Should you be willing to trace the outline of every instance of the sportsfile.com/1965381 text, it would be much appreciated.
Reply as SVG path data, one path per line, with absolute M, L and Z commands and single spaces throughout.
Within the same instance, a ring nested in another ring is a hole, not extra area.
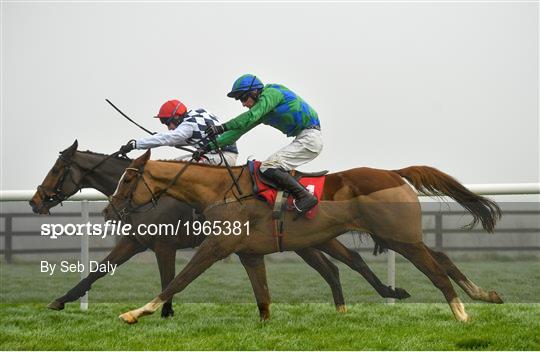
M 181 234 L 198 236 L 199 235 L 222 235 L 226 236 L 233 235 L 237 236 L 242 234 L 249 235 L 250 230 L 249 221 L 242 222 L 240 221 L 191 221 L 181 222 L 180 220 L 175 224 L 139 224 L 134 228 L 132 224 L 119 222 L 113 220 L 109 220 L 104 223 L 64 224 L 41 224 L 41 235 L 54 239 L 65 236 L 80 236 L 84 235 L 101 237 L 114 236 L 131 235 L 135 234 L 145 236 L 175 236 Z

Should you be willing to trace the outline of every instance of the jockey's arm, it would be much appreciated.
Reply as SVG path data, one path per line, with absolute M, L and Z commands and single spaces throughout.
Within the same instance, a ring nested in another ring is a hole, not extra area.
M 279 91 L 273 88 L 265 88 L 254 106 L 250 109 L 224 124 L 227 130 L 216 139 L 220 147 L 223 147 L 231 144 L 235 142 L 244 134 L 262 122 L 265 115 L 266 115 L 282 102 L 284 97 Z M 212 149 L 216 149 L 212 142 L 211 145 Z
M 228 130 L 222 134 L 217 138 L 217 142 L 219 146 L 220 147 L 224 147 L 228 145 L 230 145 L 236 142 L 243 134 L 247 132 L 248 131 L 236 130 Z M 217 149 L 215 145 L 212 141 L 209 145 L 211 149 L 212 150 Z
M 186 123 L 181 123 L 177 128 L 173 130 L 156 133 L 156 134 L 139 139 L 136 140 L 136 149 L 147 149 L 162 146 L 168 146 L 187 145 L 187 139 L 191 137 L 193 133 L 193 128 L 190 124 Z

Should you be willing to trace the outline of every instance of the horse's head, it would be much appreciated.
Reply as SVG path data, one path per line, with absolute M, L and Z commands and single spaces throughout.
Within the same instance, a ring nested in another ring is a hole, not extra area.
M 42 183 L 38 186 L 36 192 L 29 203 L 34 213 L 43 214 L 49 214 L 49 210 L 78 191 L 80 187 L 79 186 L 80 171 L 74 170 L 72 158 L 77 150 L 78 144 L 76 139 L 72 145 L 60 153 L 58 158 L 53 166 L 46 176 Z
M 155 190 L 152 183 L 152 179 L 144 173 L 146 164 L 151 154 L 150 149 L 137 159 L 133 160 L 120 179 L 115 192 L 109 199 L 109 205 L 103 210 L 103 214 L 107 220 L 121 220 L 125 222 L 128 215 L 136 211 L 143 206 L 151 202 L 155 203 Z

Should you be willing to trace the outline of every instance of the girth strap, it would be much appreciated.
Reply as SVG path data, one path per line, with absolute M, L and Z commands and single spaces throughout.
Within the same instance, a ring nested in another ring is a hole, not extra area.
M 287 206 L 288 192 L 284 191 L 277 191 L 276 199 L 272 213 L 273 225 L 273 235 L 276 239 L 276 247 L 279 252 L 283 252 L 283 238 L 285 234 L 284 231 L 284 215 Z

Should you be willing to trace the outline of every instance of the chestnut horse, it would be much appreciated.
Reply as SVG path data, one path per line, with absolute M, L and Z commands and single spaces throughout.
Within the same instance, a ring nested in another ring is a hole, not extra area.
M 423 242 L 420 206 L 417 193 L 402 178 L 407 179 L 417 190 L 450 197 L 466 208 L 474 216 L 471 226 L 480 221 L 485 231 L 492 232 L 496 222 L 500 217 L 500 210 L 496 203 L 488 199 L 474 194 L 450 176 L 434 168 L 423 166 L 415 166 L 393 171 L 364 168 L 354 169 L 337 173 L 327 180 L 323 200 L 319 203 L 317 216 L 312 221 L 288 212 L 284 219 L 288 235 L 283 239 L 284 250 L 296 250 L 321 244 L 347 231 L 357 231 L 369 233 L 375 241 L 401 254 L 410 261 L 431 280 L 434 285 L 442 291 L 456 319 L 460 321 L 468 321 L 468 316 L 450 281 L 450 277 L 474 299 L 495 303 L 503 303 L 496 291 L 486 292 L 464 276 L 444 253 L 431 250 Z M 205 209 L 206 220 L 211 221 L 214 232 L 201 245 L 189 263 L 159 295 L 142 307 L 122 314 L 120 318 L 128 323 L 136 323 L 141 316 L 151 314 L 174 295 L 182 290 L 214 263 L 232 253 L 236 253 L 247 262 L 247 269 L 259 303 L 262 299 L 268 306 L 269 300 L 263 255 L 277 251 L 271 225 L 271 211 L 265 203 L 250 197 L 239 200 L 227 195 L 232 188 L 228 170 L 222 167 L 175 162 L 151 161 L 149 151 L 131 163 L 122 177 L 108 207 L 110 212 L 123 212 L 130 208 L 148 203 L 163 192 L 183 202 Z M 243 191 L 251 188 L 252 181 L 248 172 L 244 172 L 245 166 L 231 169 Z M 240 229 L 236 236 L 220 236 L 233 221 L 249 225 Z
M 73 195 L 81 188 L 93 188 L 108 196 L 112 195 L 121 176 L 132 160 L 119 157 L 112 157 L 88 151 L 77 151 L 78 144 L 76 140 L 71 146 L 62 152 L 30 201 L 33 211 L 40 214 L 48 214 L 51 208 Z M 121 265 L 136 254 L 149 249 L 155 252 L 163 290 L 171 282 L 175 274 L 175 257 L 177 249 L 195 248 L 204 240 L 204 236 L 188 236 L 182 226 L 177 236 L 123 236 L 109 254 L 100 263 Z M 324 244 L 323 249 L 330 255 L 348 265 L 363 276 L 376 290 L 381 296 L 401 299 L 409 297 L 408 293 L 400 288 L 393 289 L 383 284 L 369 268 L 359 254 L 346 248 L 338 240 L 331 240 Z M 134 213 L 128 218 L 135 228 L 138 224 L 175 224 L 193 220 L 193 208 L 168 196 L 164 196 L 153 210 L 145 212 Z M 296 251 L 301 258 L 318 272 L 330 286 L 337 311 L 345 311 L 345 305 L 337 266 L 327 259 L 317 248 L 306 248 Z M 106 275 L 106 272 L 94 272 L 82 280 L 65 294 L 51 302 L 47 307 L 57 310 L 63 310 L 66 303 L 76 300 L 85 294 L 96 280 Z M 170 300 L 163 305 L 161 314 L 164 318 L 173 315 L 172 301 Z

